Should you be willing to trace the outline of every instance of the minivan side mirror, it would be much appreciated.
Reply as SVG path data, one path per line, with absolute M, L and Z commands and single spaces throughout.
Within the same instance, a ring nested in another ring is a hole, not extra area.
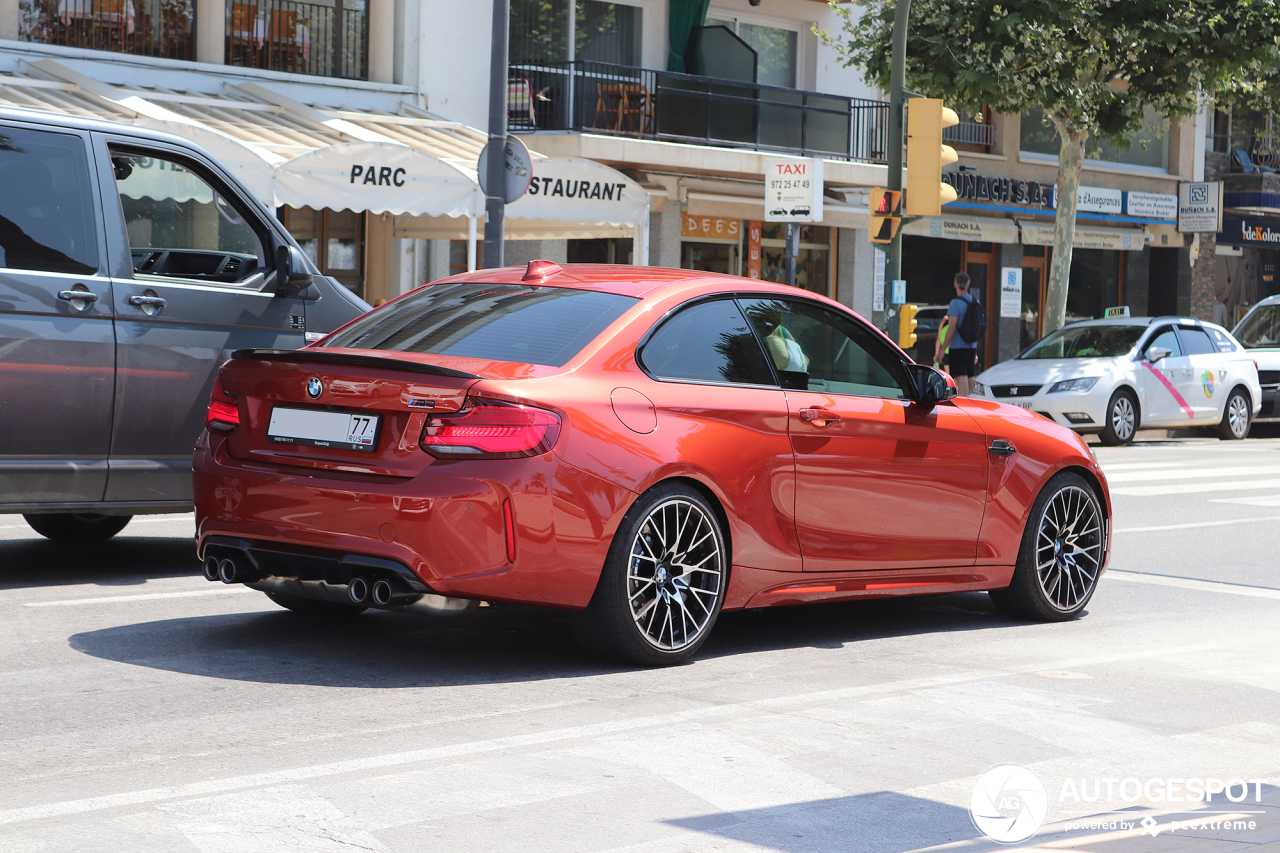
M 306 259 L 297 248 L 286 244 L 278 247 L 276 254 L 276 272 L 275 295 L 283 297 L 294 297 L 306 290 L 313 282 L 314 278 L 307 268 Z
M 941 371 L 927 365 L 911 363 L 906 366 L 915 388 L 914 401 L 925 406 L 930 406 L 957 396 L 957 389 L 953 378 Z
M 1150 347 L 1146 353 L 1146 359 L 1152 364 L 1156 363 L 1172 354 L 1171 349 L 1160 347 Z

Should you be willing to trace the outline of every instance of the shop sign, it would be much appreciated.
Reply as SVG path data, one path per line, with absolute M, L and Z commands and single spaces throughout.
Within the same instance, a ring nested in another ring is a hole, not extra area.
M 1017 318 L 1021 316 L 1022 302 L 1023 271 L 1021 267 L 1003 267 L 1001 271 L 1001 310 L 1000 317 L 1005 318 Z
M 736 242 L 741 237 L 741 220 L 721 217 L 703 216 L 695 216 L 684 214 L 682 224 L 682 237 L 690 239 L 730 239 Z
M 1222 205 L 1223 184 L 1219 182 L 1180 183 L 1178 198 L 1178 231 L 1183 233 L 1231 231 L 1223 225 Z M 1233 243 L 1238 242 L 1232 239 L 1226 241 Z
M 1280 244 L 1280 218 L 1252 216 L 1226 215 L 1224 219 L 1222 231 L 1218 234 L 1218 242 L 1225 244 L 1275 246 Z
M 1077 212 L 1091 212 L 1120 215 L 1123 211 L 1123 196 L 1122 191 L 1103 188 L 1080 186 L 1077 191 Z M 1052 206 L 1057 208 L 1055 192 L 1055 202 Z
M 761 255 L 762 221 L 751 220 L 747 223 L 748 233 L 747 256 L 747 277 L 753 279 L 761 279 Z
M 1178 195 L 1170 194 L 1130 191 L 1125 193 L 1125 213 L 1130 216 L 1155 219 L 1174 220 L 1178 219 Z
M 970 171 L 965 172 L 943 173 L 941 179 L 956 190 L 958 198 L 963 199 L 1006 202 L 1047 208 L 1052 206 L 1053 186 L 1049 184 L 1014 179 L 982 176 Z
M 1010 219 L 952 216 L 944 215 L 935 217 L 925 217 L 909 223 L 902 228 L 904 234 L 954 240 L 962 240 L 999 243 L 1018 243 L 1018 233 L 1016 225 Z
M 792 158 L 765 158 L 765 222 L 821 222 L 823 214 L 823 161 L 819 158 L 802 159 Z
M 1098 229 L 1077 227 L 1074 233 L 1073 248 L 1140 251 L 1144 248 L 1146 240 L 1145 232 L 1131 229 Z M 1050 224 L 1021 223 L 1022 244 L 1053 246 L 1055 226 Z

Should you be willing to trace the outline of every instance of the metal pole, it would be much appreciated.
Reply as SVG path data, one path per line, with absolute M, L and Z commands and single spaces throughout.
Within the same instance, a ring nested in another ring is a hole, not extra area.
M 505 196 L 505 142 L 507 134 L 507 85 L 509 38 L 509 0 L 494 0 L 493 7 L 490 83 L 489 146 L 486 175 L 486 215 L 483 258 L 485 268 L 503 267 Z
M 889 190 L 902 191 L 903 151 L 905 142 L 904 127 L 904 87 L 906 46 L 911 0 L 898 0 L 895 9 L 891 59 L 889 151 L 887 181 Z M 885 278 L 887 283 L 901 278 L 901 228 L 886 250 Z
M 794 222 L 787 222 L 784 253 L 785 283 L 790 286 L 796 286 L 796 261 L 798 238 L 798 230 Z

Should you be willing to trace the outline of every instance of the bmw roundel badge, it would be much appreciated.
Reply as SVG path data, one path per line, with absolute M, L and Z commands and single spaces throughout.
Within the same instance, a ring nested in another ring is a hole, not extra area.
M 319 397 L 323 391 L 323 385 L 320 379 L 316 377 L 312 377 L 308 379 L 306 387 L 307 394 L 314 399 Z

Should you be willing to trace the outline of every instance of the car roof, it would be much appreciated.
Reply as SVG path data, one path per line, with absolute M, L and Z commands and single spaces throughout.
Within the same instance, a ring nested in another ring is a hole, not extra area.
M 525 284 L 593 290 L 641 298 L 663 291 L 709 291 L 766 293 L 793 297 L 802 295 L 830 302 L 826 297 L 799 288 L 743 277 L 702 271 L 616 264 L 561 264 L 561 270 L 535 282 L 522 281 L 528 267 L 523 266 L 481 270 L 457 275 L 444 280 L 452 283 Z
M 1205 326 L 1217 328 L 1222 328 L 1211 322 L 1189 317 L 1168 315 L 1158 316 L 1126 317 L 1118 317 L 1080 320 L 1065 324 L 1062 328 L 1069 328 L 1091 326 L 1150 326 L 1159 323 L 1176 323 L 1184 325 Z
M 204 148 L 188 139 L 166 132 L 124 123 L 40 110 L 32 110 L 4 107 L 0 107 L 0 121 L 38 125 L 84 131 L 93 131 L 118 135 L 134 136 L 144 140 L 158 141 L 194 149 L 210 159 L 214 159 Z

